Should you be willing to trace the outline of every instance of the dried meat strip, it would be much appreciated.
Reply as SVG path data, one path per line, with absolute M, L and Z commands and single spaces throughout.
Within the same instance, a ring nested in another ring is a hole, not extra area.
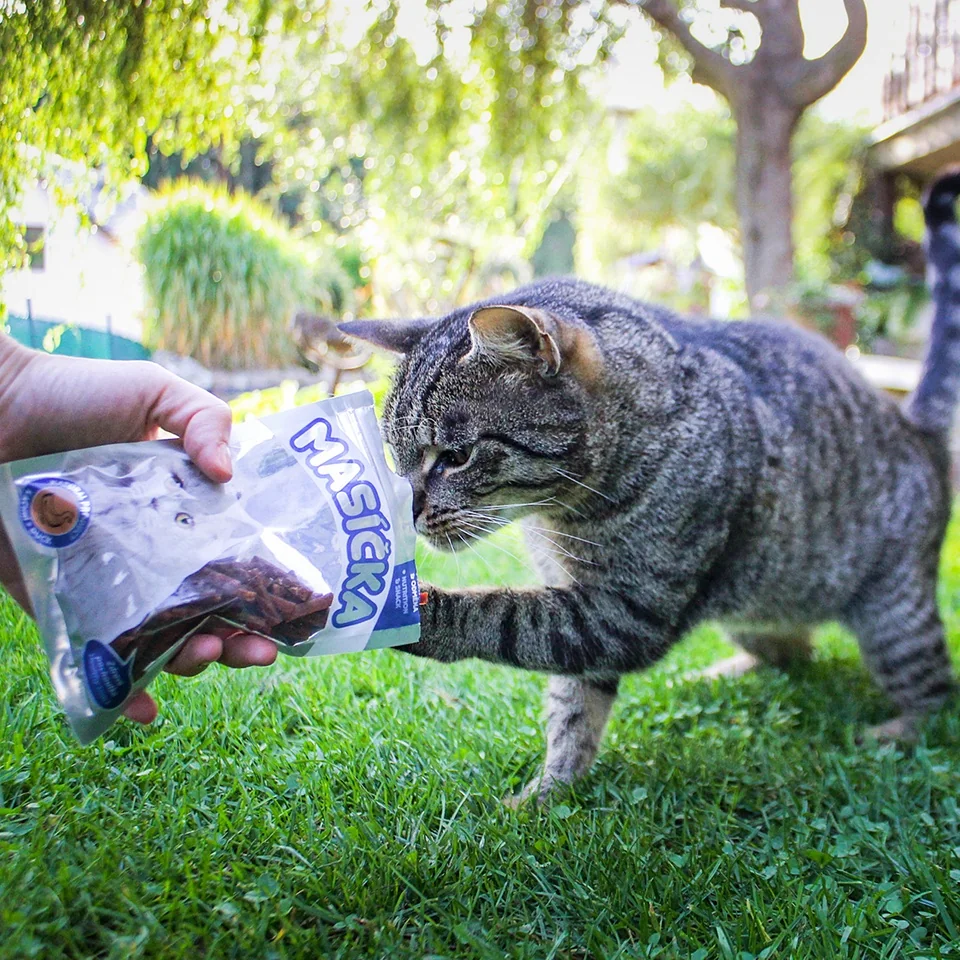
M 183 638 L 213 616 L 220 622 L 294 644 L 307 640 L 325 626 L 333 597 L 331 593 L 317 594 L 291 571 L 285 570 L 260 557 L 248 560 L 224 559 L 212 561 L 186 578 L 162 606 L 138 625 L 117 637 L 111 646 L 125 660 L 135 653 L 133 679 L 139 679 L 149 666 Z

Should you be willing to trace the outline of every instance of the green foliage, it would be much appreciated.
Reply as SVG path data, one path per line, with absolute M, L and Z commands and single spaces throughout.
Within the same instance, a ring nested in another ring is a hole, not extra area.
M 47 152 L 106 169 L 114 182 L 145 171 L 147 134 L 165 149 L 182 148 L 195 153 L 216 142 L 227 146 L 234 142 L 235 124 L 232 88 L 245 72 L 252 49 L 244 2 L 209 3 L 202 0 L 159 0 L 117 3 L 92 0 L 10 0 L 0 5 L 0 61 L 7 65 L 0 76 L 0 268 L 18 255 L 16 232 L 9 213 L 25 183 L 47 172 Z M 230 42 L 224 42 L 224 31 L 230 31 Z
M 900 197 L 896 205 L 894 213 L 894 227 L 900 235 L 918 243 L 922 241 L 925 234 L 923 207 L 918 197 Z
M 328 8 L 323 18 L 305 12 L 298 30 L 264 44 L 261 78 L 248 109 L 252 132 L 262 140 L 261 160 L 273 162 L 277 189 L 295 200 L 295 214 L 308 222 L 324 221 L 357 232 L 385 279 L 377 293 L 405 289 L 434 310 L 476 294 L 479 270 L 492 257 L 529 257 L 537 246 L 554 198 L 571 180 L 603 108 L 597 99 L 589 96 L 583 82 L 593 65 L 602 60 L 617 34 L 604 4 L 506 2 L 475 5 L 367 0 L 337 14 Z
M 138 243 L 150 303 L 145 333 L 151 345 L 194 357 L 204 364 L 220 367 L 261 366 L 286 363 L 293 357 L 289 329 L 293 315 L 298 308 L 341 313 L 351 295 L 350 281 L 328 251 L 301 243 L 262 205 L 242 195 L 186 182 L 163 192 L 149 212 Z
M 734 202 L 736 178 L 735 125 L 728 109 L 718 100 L 714 110 L 683 106 L 667 114 L 650 107 L 608 124 L 603 135 L 596 139 L 592 167 L 604 167 L 611 150 L 622 152 L 625 169 L 621 175 L 586 178 L 588 190 L 581 216 L 581 251 L 587 262 L 606 269 L 619 258 L 635 252 L 657 250 L 668 231 L 683 231 L 689 238 L 689 259 L 694 259 L 698 227 L 705 223 L 722 229 L 739 243 L 739 226 Z M 797 273 L 802 283 L 822 284 L 830 280 L 853 279 L 863 264 L 849 262 L 855 237 L 846 229 L 846 218 L 860 183 L 865 137 L 863 129 L 828 121 L 808 112 L 801 123 L 794 140 L 795 211 L 794 216 Z
M 667 225 L 712 222 L 734 233 L 732 122 L 723 110 L 665 118 L 648 112 L 631 122 L 628 175 L 614 179 L 605 169 L 604 107 L 595 87 L 598 72 L 627 20 L 626 6 L 601 0 L 479 3 L 385 0 L 311 4 L 298 0 L 155 0 L 149 3 L 100 3 L 93 0 L 33 0 L 8 3 L 0 14 L 0 55 L 19 66 L 0 77 L 0 231 L 0 249 L 12 254 L 15 232 L 7 217 L 19 187 L 44 168 L 45 151 L 107 168 L 114 179 L 143 173 L 148 141 L 184 162 L 212 146 L 226 168 L 236 161 L 240 138 L 273 173 L 265 198 L 310 231 L 330 225 L 351 238 L 342 261 L 355 284 L 371 280 L 370 260 L 377 261 L 376 308 L 439 310 L 482 293 L 484 272 L 493 260 L 529 260 L 549 219 L 597 182 L 630 181 L 603 188 L 578 216 L 597 243 L 586 262 L 606 264 L 626 250 L 648 247 Z M 809 162 L 803 156 L 804 124 L 798 139 L 798 261 L 801 273 L 824 273 L 825 220 L 844 137 L 826 132 Z M 704 36 L 736 61 L 749 59 L 756 42 L 750 15 L 704 3 L 688 4 Z M 685 69 L 686 60 L 668 36 L 660 46 L 669 73 Z M 821 161 L 831 166 L 825 179 L 812 173 Z
M 900 345 L 912 334 L 921 311 L 930 298 L 925 284 L 918 281 L 902 283 L 888 290 L 870 292 L 864 299 L 857 311 L 858 344 L 869 350 L 877 339 L 881 337 Z
M 860 189 L 866 158 L 867 130 L 857 125 L 827 121 L 809 111 L 801 122 L 793 143 L 794 162 L 793 166 L 795 195 L 794 234 L 797 251 L 796 274 L 802 281 L 853 280 L 861 267 L 852 258 L 857 237 L 848 228 L 848 220 L 854 198 Z
M 955 957 L 960 936 L 960 810 L 958 806 L 960 711 L 949 707 L 914 751 L 859 747 L 855 730 L 888 715 L 889 707 L 872 687 L 848 636 L 833 628 L 819 633 L 817 662 L 797 678 L 770 671 L 716 683 L 690 681 L 687 673 L 730 651 L 715 631 L 700 630 L 653 670 L 626 679 L 594 774 L 548 810 L 507 811 L 498 798 L 533 774 L 542 753 L 541 677 L 475 662 L 443 667 L 387 651 L 306 661 L 283 657 L 273 668 L 239 671 L 213 667 L 195 681 L 162 676 L 155 684 L 162 718 L 148 729 L 122 721 L 97 745 L 78 747 L 59 713 L 36 632 L 9 601 L 0 600 L 5 664 L 0 677 L 0 920 L 0 959 L 262 957 L 269 960 L 389 958 L 679 960 L 716 958 L 877 960 Z M 420 566 L 430 579 L 444 583 L 525 582 L 530 572 L 491 548 L 485 561 L 434 555 Z M 941 601 L 955 657 L 960 651 L 960 526 L 953 524 L 944 555 Z M 518 542 L 498 543 L 522 559 Z
M 597 139 L 593 166 L 606 167 L 611 135 L 623 140 L 612 147 L 622 152 L 626 168 L 618 176 L 602 175 L 590 179 L 595 192 L 589 198 L 582 223 L 592 255 L 601 266 L 608 266 L 620 257 L 640 250 L 653 251 L 663 239 L 664 231 L 672 227 L 687 230 L 695 240 L 697 226 L 705 221 L 732 233 L 738 229 L 734 203 L 735 168 L 734 145 L 735 126 L 729 112 L 718 104 L 715 110 L 702 110 L 688 105 L 666 114 L 650 106 L 615 121 L 627 128 L 618 133 L 607 128 L 605 137 Z
M 469 294 L 475 271 L 492 255 L 530 256 L 537 244 L 553 199 L 569 181 L 602 108 L 584 89 L 592 67 L 604 59 L 619 31 L 608 3 L 565 0 L 541 4 L 517 0 L 472 6 L 431 0 L 421 5 L 393 0 L 307 4 L 299 0 L 160 0 L 149 3 L 100 3 L 95 0 L 16 0 L 0 11 L 0 56 L 18 66 L 0 78 L 0 223 L 6 223 L 2 249 L 12 256 L 15 238 L 8 212 L 23 184 L 45 170 L 44 154 L 51 151 L 90 165 L 105 165 L 113 181 L 144 173 L 148 140 L 165 153 L 178 153 L 183 164 L 212 145 L 227 166 L 236 160 L 239 138 L 259 138 L 262 160 L 274 164 L 274 201 L 282 191 L 285 211 L 312 227 L 325 220 L 343 231 L 361 228 L 363 253 L 387 260 L 391 283 L 450 302 Z

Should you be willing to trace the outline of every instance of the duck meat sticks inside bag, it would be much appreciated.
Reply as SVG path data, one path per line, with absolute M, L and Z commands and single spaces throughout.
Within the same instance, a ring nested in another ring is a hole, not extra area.
M 369 392 L 331 399 L 237 426 L 231 439 L 234 479 L 220 486 L 204 477 L 174 440 L 110 445 L 0 465 L 0 516 L 15 550 L 50 661 L 53 683 L 78 739 L 86 743 L 103 733 L 135 693 L 146 686 L 195 632 L 223 626 L 271 637 L 283 652 L 302 657 L 412 643 L 420 636 L 410 487 L 388 469 Z

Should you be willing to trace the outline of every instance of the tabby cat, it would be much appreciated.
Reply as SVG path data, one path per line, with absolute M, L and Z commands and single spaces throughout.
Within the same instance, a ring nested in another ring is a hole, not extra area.
M 875 730 L 876 736 L 910 738 L 924 715 L 944 702 L 952 690 L 951 670 L 936 602 L 938 558 L 950 507 L 948 436 L 960 384 L 960 233 L 954 208 L 960 185 L 959 173 L 938 181 L 925 204 L 935 312 L 931 344 L 919 387 L 902 409 L 866 383 L 840 352 L 815 335 L 778 323 L 695 321 L 575 279 L 547 279 L 434 320 L 349 322 L 340 329 L 402 357 L 385 409 L 384 428 L 399 470 L 413 484 L 416 529 L 436 547 L 455 550 L 510 519 L 525 518 L 545 585 L 539 589 L 429 590 L 421 641 L 406 650 L 444 662 L 473 658 L 548 673 L 547 748 L 543 773 L 520 794 L 542 800 L 592 766 L 622 675 L 648 667 L 698 622 L 720 620 L 740 646 L 778 664 L 810 653 L 810 628 L 837 619 L 854 631 L 872 675 L 899 708 L 900 716 Z

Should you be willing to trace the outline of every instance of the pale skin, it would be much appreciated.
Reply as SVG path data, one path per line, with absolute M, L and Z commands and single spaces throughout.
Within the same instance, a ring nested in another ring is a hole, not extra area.
M 186 453 L 211 480 L 222 483 L 232 478 L 232 467 L 228 446 L 231 423 L 230 409 L 219 399 L 152 363 L 93 360 L 54 356 L 26 349 L 0 333 L 0 463 L 101 444 L 155 439 L 161 430 L 181 438 Z M 166 668 L 169 673 L 194 677 L 215 661 L 236 668 L 273 663 L 277 654 L 275 645 L 261 636 L 226 632 L 194 635 Z M 0 523 L 0 582 L 28 613 L 30 605 L 17 562 L 5 532 Z M 158 713 L 155 701 L 143 690 L 126 706 L 125 715 L 140 723 L 151 723 Z

